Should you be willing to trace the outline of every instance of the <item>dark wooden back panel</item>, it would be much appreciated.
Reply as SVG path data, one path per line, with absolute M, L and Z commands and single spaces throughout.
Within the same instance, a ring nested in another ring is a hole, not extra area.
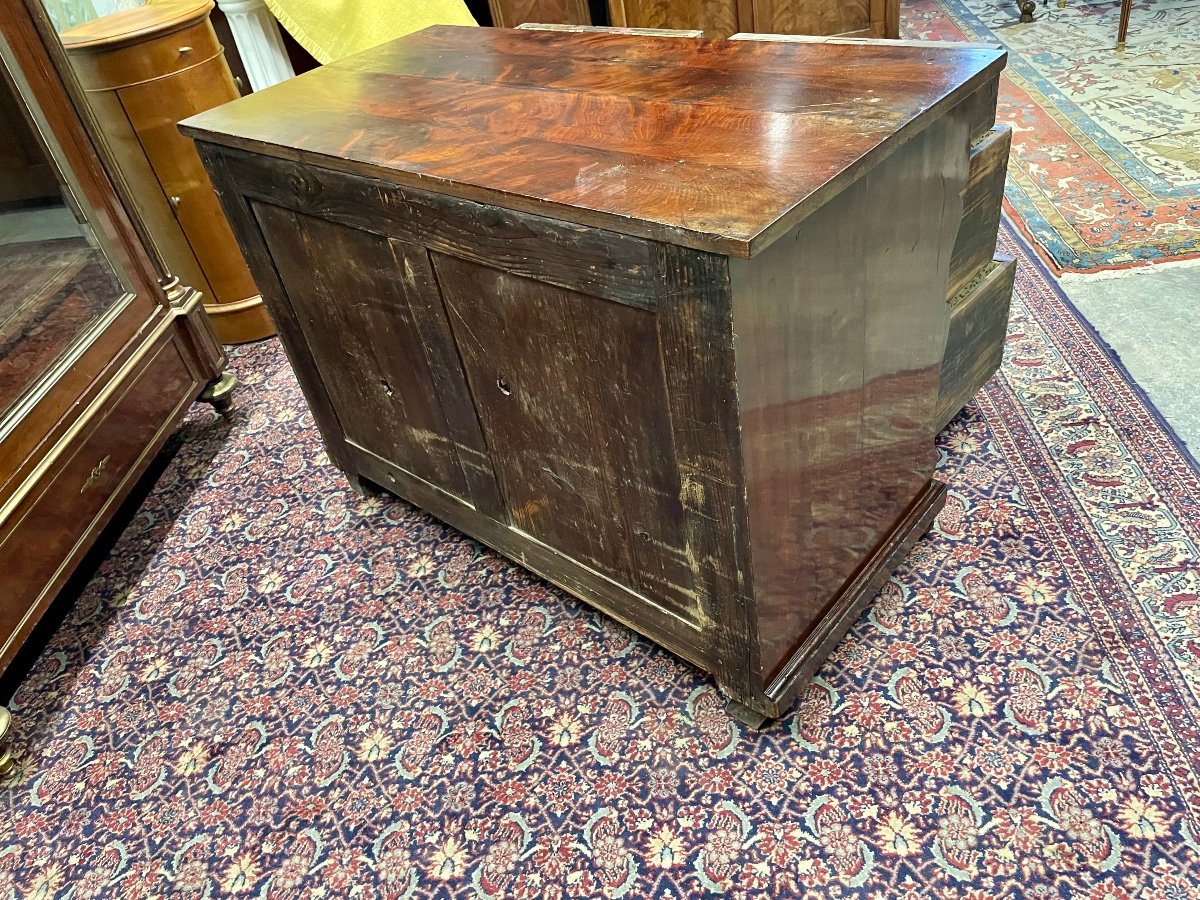
M 656 314 L 650 311 L 569 291 L 436 253 L 433 263 L 489 446 L 504 449 L 493 457 L 510 524 L 594 568 L 657 603 L 695 620 L 699 611 L 687 558 L 680 483 L 658 339 Z
M 473 503 L 437 391 L 433 391 L 432 365 L 457 368 L 457 359 L 440 354 L 429 360 L 410 306 L 409 294 L 416 289 L 404 246 L 396 247 L 385 237 L 263 203 L 252 206 L 317 368 L 338 375 L 325 381 L 346 439 L 383 457 L 451 493 Z M 408 253 L 424 256 L 424 249 L 413 246 Z
M 341 173 L 200 143 L 200 151 L 269 306 L 334 463 L 350 472 L 365 470 L 402 495 L 414 474 L 420 504 L 589 600 L 735 685 L 748 684 L 747 667 L 736 662 L 748 624 L 744 537 L 729 544 L 741 509 L 728 259 Z M 451 442 L 432 440 L 425 433 L 441 415 Z M 424 352 L 424 368 L 414 344 L 414 329 Z M 615 421 L 621 428 L 598 430 L 599 423 Z

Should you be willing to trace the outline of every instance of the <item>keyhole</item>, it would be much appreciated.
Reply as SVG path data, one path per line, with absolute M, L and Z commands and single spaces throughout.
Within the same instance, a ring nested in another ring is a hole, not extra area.
M 509 382 L 501 375 L 497 380 L 497 386 L 501 393 L 508 397 L 511 393 L 511 388 Z
M 392 388 L 386 379 L 381 380 L 381 384 L 385 392 L 386 396 L 391 397 L 394 395 L 393 389 Z

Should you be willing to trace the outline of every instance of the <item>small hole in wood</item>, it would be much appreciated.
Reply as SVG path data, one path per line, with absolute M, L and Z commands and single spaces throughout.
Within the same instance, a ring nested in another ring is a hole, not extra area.
M 380 381 L 385 393 L 389 397 L 393 397 L 393 390 L 386 379 Z
M 497 379 L 497 386 L 501 393 L 507 396 L 511 394 L 511 387 L 505 378 L 502 376 Z

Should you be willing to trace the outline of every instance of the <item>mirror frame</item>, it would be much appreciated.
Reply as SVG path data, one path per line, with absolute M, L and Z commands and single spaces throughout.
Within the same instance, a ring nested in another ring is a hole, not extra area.
M 0 57 L 11 81 L 60 169 L 61 179 L 75 191 L 80 206 L 90 214 L 90 224 L 117 277 L 129 292 L 86 328 L 48 368 L 30 375 L 30 384 L 0 419 L 0 515 L 17 498 L 8 494 L 29 475 L 33 449 L 44 440 L 57 440 L 70 426 L 68 411 L 93 399 L 101 374 L 111 366 L 119 366 L 134 349 L 136 335 L 190 300 L 193 292 L 171 277 L 147 237 L 108 147 L 99 130 L 47 14 L 38 0 L 0 0 Z

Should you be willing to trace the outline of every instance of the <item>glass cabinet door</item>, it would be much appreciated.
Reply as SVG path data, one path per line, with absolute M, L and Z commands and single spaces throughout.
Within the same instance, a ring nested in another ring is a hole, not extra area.
M 130 296 L 127 286 L 109 259 L 69 177 L 59 151 L 37 110 L 29 108 L 5 52 L 0 74 L 0 420 L 24 397 L 35 391 L 45 375 L 64 361 L 107 313 Z

